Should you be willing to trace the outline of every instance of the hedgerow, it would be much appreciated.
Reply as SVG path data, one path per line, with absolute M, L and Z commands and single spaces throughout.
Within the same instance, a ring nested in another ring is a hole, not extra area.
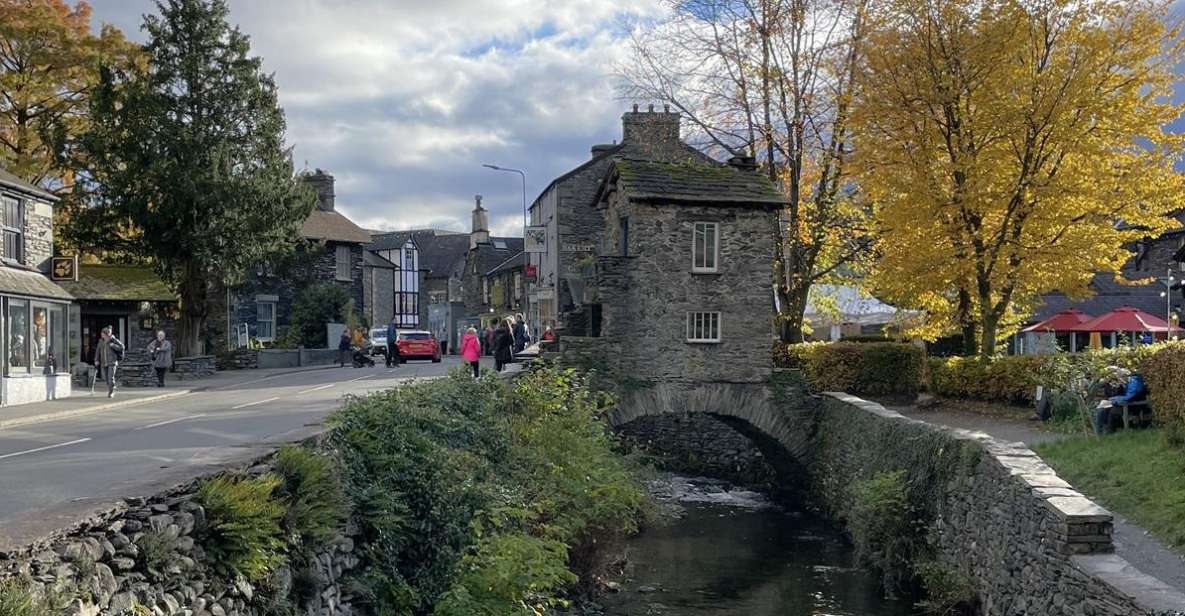
M 854 394 L 914 394 L 921 386 L 925 361 L 924 349 L 908 343 L 881 342 L 859 343 L 842 341 L 831 343 L 776 344 L 774 352 L 775 365 L 788 368 L 796 368 L 802 371 L 810 388 L 816 391 L 841 391 Z
M 1143 370 L 1149 389 L 1149 397 L 1156 417 L 1166 428 L 1173 444 L 1180 445 L 1185 444 L 1185 343 L 1173 343 L 1161 347 L 1143 362 Z

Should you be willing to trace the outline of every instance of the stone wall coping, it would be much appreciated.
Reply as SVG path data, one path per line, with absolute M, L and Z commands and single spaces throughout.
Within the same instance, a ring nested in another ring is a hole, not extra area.
M 1085 497 L 1057 475 L 1037 454 L 1023 444 L 1002 441 L 984 433 L 952 428 L 906 417 L 879 404 L 842 392 L 822 392 L 827 396 L 883 418 L 898 422 L 919 423 L 962 440 L 975 441 L 982 445 L 991 460 L 1027 486 L 1029 490 L 1061 524 L 1068 528 L 1082 524 L 1110 524 L 1113 520 L 1112 513 Z M 1076 568 L 1108 585 L 1150 613 L 1160 615 L 1185 615 L 1185 595 L 1156 578 L 1141 572 L 1120 556 L 1110 553 L 1070 554 L 1070 561 Z M 1110 536 L 1081 536 L 1088 542 L 1110 545 Z

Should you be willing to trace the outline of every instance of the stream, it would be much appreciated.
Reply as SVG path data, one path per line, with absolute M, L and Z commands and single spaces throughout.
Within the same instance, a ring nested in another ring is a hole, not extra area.
M 668 476 L 651 483 L 651 489 L 672 518 L 645 531 L 627 543 L 627 568 L 618 585 L 620 591 L 607 594 L 600 600 L 606 616 L 686 616 L 719 615 L 770 616 L 913 616 L 910 602 L 884 599 L 877 575 L 856 566 L 852 549 L 838 529 L 813 514 L 778 507 L 762 495 L 711 479 Z

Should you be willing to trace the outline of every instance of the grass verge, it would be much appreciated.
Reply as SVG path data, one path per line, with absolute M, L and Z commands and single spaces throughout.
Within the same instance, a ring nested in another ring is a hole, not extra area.
M 1185 452 L 1168 445 L 1161 429 L 1125 430 L 1101 438 L 1077 436 L 1038 446 L 1036 450 L 1061 476 L 1105 507 L 1128 518 L 1164 542 L 1178 550 L 1185 550 Z

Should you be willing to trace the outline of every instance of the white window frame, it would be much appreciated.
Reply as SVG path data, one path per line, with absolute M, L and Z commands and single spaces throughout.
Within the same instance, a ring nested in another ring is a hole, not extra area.
M 688 311 L 686 318 L 686 339 L 688 343 L 701 344 L 719 344 L 722 340 L 722 313 L 717 311 Z
M 336 267 L 335 276 L 338 281 L 344 281 L 348 282 L 353 280 L 352 275 L 352 251 L 350 246 L 346 245 L 337 245 L 335 252 L 335 263 Z
M 701 221 L 692 223 L 692 256 L 691 271 L 694 273 L 717 273 L 719 268 L 720 228 L 720 222 Z M 697 236 L 700 229 L 704 229 L 705 244 L 704 248 L 706 252 L 706 230 L 709 226 L 713 229 L 712 266 L 708 267 L 697 265 L 698 257 L 701 252 Z
M 277 301 L 258 300 L 256 303 L 256 339 L 260 341 L 269 342 L 275 340 L 276 330 L 276 319 Z M 266 305 L 270 307 L 270 319 L 262 319 L 260 313 L 261 307 Z M 264 335 L 261 325 L 263 323 L 270 323 L 271 335 Z
M 5 261 L 19 264 L 23 264 L 25 259 L 25 222 L 27 218 L 27 211 L 28 202 L 10 194 L 0 194 L 0 227 L 4 232 L 3 245 L 0 249 L 0 257 Z M 7 210 L 9 203 L 15 206 L 16 216 L 20 219 L 15 221 L 8 220 Z M 16 254 L 11 258 L 6 255 L 10 248 Z M 10 246 L 8 241 L 11 237 L 14 243 Z

